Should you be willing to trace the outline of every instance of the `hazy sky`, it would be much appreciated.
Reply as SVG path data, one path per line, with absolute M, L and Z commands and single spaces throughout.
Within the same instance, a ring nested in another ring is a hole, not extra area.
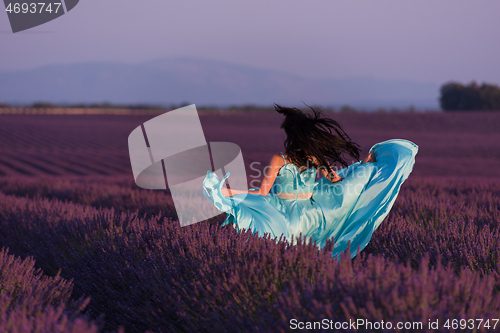
M 500 83 L 500 0 L 420 0 L 416 1 L 390 0 L 355 0 L 275 1 L 269 0 L 235 1 L 205 0 L 201 1 L 129 0 L 82 0 L 72 11 L 55 20 L 23 32 L 12 34 L 6 12 L 0 13 L 0 70 L 30 68 L 44 64 L 101 61 L 134 63 L 167 56 L 193 56 L 276 70 L 308 77 L 339 78 L 368 75 L 379 78 L 407 79 L 440 83 L 450 80 Z

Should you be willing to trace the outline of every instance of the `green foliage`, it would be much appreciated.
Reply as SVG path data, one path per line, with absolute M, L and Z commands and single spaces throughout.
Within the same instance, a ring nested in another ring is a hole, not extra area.
M 440 91 L 440 99 L 439 99 L 441 107 L 444 111 L 469 110 L 500 110 L 500 89 L 497 85 L 482 83 L 480 86 L 474 81 L 465 86 L 456 82 L 450 82 L 441 86 Z

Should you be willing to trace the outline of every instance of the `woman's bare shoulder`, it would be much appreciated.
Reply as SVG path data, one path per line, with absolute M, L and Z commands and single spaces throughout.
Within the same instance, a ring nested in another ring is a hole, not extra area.
M 283 156 L 285 156 L 286 159 L 286 155 L 281 153 L 282 152 L 279 152 L 277 153 L 273 155 L 272 154 L 271 161 L 275 161 L 275 162 L 279 161 L 283 162 L 282 164 L 284 164 L 284 162 Z
M 273 155 L 272 154 L 272 159 L 280 160 L 283 161 L 285 157 L 286 159 L 286 154 L 283 152 L 278 152 Z

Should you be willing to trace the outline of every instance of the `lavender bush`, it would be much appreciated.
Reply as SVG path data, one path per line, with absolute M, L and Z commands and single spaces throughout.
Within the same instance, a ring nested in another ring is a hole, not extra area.
M 0 195 L 0 242 L 21 255 L 33 255 L 43 270 L 53 275 L 61 268 L 63 277 L 75 279 L 74 297 L 90 294 L 89 314 L 96 318 L 104 312 L 106 319 L 106 329 L 115 329 L 123 324 L 128 332 L 213 331 L 268 331 L 270 326 L 284 332 L 288 330 L 290 319 L 310 321 L 326 318 L 341 320 L 356 318 L 397 321 L 454 318 L 497 318 L 500 314 L 498 248 L 498 183 L 426 180 L 417 179 L 404 183 L 400 196 L 388 218 L 376 232 L 368 247 L 352 261 L 346 259 L 337 265 L 330 255 L 331 243 L 322 252 L 312 245 L 292 246 L 246 233 L 239 234 L 231 227 L 220 228 L 205 222 L 182 228 L 177 221 L 156 216 L 150 218 L 127 212 L 38 197 L 32 199 L 10 195 Z M 107 191 L 101 189 L 93 194 L 96 198 Z M 70 185 L 76 193 L 79 189 L 74 183 Z M 50 185 L 44 194 L 50 198 Z M 456 213 L 444 219 L 447 211 Z M 430 214 L 438 214 L 437 223 Z
M 446 262 L 452 261 L 456 270 L 463 267 L 485 273 L 494 270 L 498 261 L 495 248 L 498 244 L 498 226 L 500 219 L 500 180 L 479 179 L 465 180 L 458 178 L 410 178 L 405 183 L 387 221 L 383 223 L 365 250 L 369 253 L 382 254 L 388 258 L 394 259 L 396 254 L 400 257 L 412 261 L 414 268 L 418 267 L 418 262 L 425 252 L 429 252 L 431 262 L 435 264 L 437 252 L 441 254 Z M 95 207 L 113 208 L 118 211 L 129 211 L 141 216 L 150 217 L 154 215 L 176 219 L 175 211 L 168 191 L 151 191 L 139 189 L 129 177 L 116 176 L 108 178 L 93 177 L 64 179 L 51 177 L 40 178 L 16 177 L 0 180 L 0 189 L 5 193 L 34 198 L 56 198 L 62 200 Z M 222 216 L 210 221 L 215 224 L 220 223 Z M 403 240 L 411 235 L 416 238 Z
M 72 291 L 72 282 L 64 279 L 58 274 L 53 277 L 44 276 L 40 269 L 34 269 L 34 259 L 29 257 L 23 260 L 7 253 L 9 252 L 4 247 L 0 251 L 0 332 L 6 333 L 43 332 L 66 333 L 98 333 L 98 327 L 84 318 L 78 315 L 87 305 L 90 299 L 88 298 L 70 302 L 69 298 Z
M 127 332 L 204 332 L 289 331 L 291 318 L 300 321 L 365 319 L 372 321 L 423 321 L 425 332 L 427 320 L 500 318 L 500 247 L 498 234 L 500 218 L 500 133 L 500 113 L 449 114 L 433 113 L 380 114 L 331 113 L 365 152 L 375 143 L 392 138 L 403 138 L 416 142 L 420 148 L 412 175 L 403 185 L 393 208 L 366 248 L 351 261 L 346 256 L 337 264 L 330 256 L 331 242 L 321 251 L 302 242 L 295 246 L 245 233 L 238 234 L 231 226 L 220 228 L 224 216 L 183 228 L 178 225 L 169 192 L 140 190 L 133 182 L 126 143 L 128 134 L 151 116 L 107 116 L 1 115 L 0 126 L 0 247 L 8 247 L 15 256 L 35 258 L 6 264 L 11 257 L 4 253 L 0 285 L 0 331 L 98 332 L 104 315 L 103 332 L 115 332 L 124 326 Z M 283 134 L 279 127 L 283 117 L 275 113 L 202 114 L 200 118 L 208 142 L 231 141 L 243 148 L 249 181 L 260 179 L 249 163 L 262 170 L 271 155 L 282 149 Z M 92 297 L 84 311 L 94 322 L 80 316 L 87 296 Z M 442 326 L 437 331 L 450 331 Z
M 7 177 L 0 178 L 0 191 L 7 194 L 34 199 L 40 198 L 57 199 L 94 207 L 112 208 L 119 212 L 126 211 L 133 211 L 140 215 L 149 217 L 159 214 L 163 217 L 177 219 L 171 196 L 168 190 L 159 191 L 145 190 L 137 187 L 131 176 L 107 176 L 78 177 L 72 176 L 63 177 L 45 176 L 36 178 L 23 176 Z
M 376 232 L 365 250 L 370 253 L 379 253 L 393 260 L 396 255 L 400 258 L 411 262 L 414 268 L 418 267 L 418 263 L 425 253 L 429 253 L 431 262 L 436 263 L 438 253 L 443 257 L 444 263 L 451 263 L 456 273 L 462 267 L 482 274 L 499 273 L 500 254 L 498 250 L 500 245 L 500 180 L 476 179 L 469 180 L 459 179 L 410 179 L 405 183 L 389 217 Z

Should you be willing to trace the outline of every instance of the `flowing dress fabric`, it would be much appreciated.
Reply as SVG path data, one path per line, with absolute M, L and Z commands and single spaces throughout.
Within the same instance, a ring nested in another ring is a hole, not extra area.
M 285 164 L 280 170 L 269 194 L 265 196 L 251 193 L 225 197 L 221 193 L 221 188 L 229 173 L 220 182 L 215 174 L 209 171 L 203 183 L 205 196 L 220 210 L 228 214 L 223 225 L 232 224 L 237 230 L 248 229 L 262 236 L 266 233 L 270 233 L 272 237 L 278 239 L 283 235 L 288 242 L 297 239 L 301 233 L 308 243 L 316 240 L 318 247 L 324 247 L 326 239 L 334 239 L 334 247 L 331 255 L 340 259 L 341 252 L 347 249 L 349 240 L 351 244 L 351 258 L 355 257 L 358 247 L 361 252 L 371 239 L 372 235 L 388 214 L 396 199 L 402 184 L 408 177 L 413 168 L 418 150 L 418 146 L 408 140 L 394 139 L 375 144 L 370 150 L 375 156 L 376 162 L 362 163 L 358 162 L 336 172 L 345 179 L 334 184 L 324 177 L 315 182 L 317 170 L 310 168 L 301 173 L 294 164 Z M 313 192 L 312 197 L 308 199 L 283 199 L 278 196 L 277 192 L 292 193 L 304 193 Z

